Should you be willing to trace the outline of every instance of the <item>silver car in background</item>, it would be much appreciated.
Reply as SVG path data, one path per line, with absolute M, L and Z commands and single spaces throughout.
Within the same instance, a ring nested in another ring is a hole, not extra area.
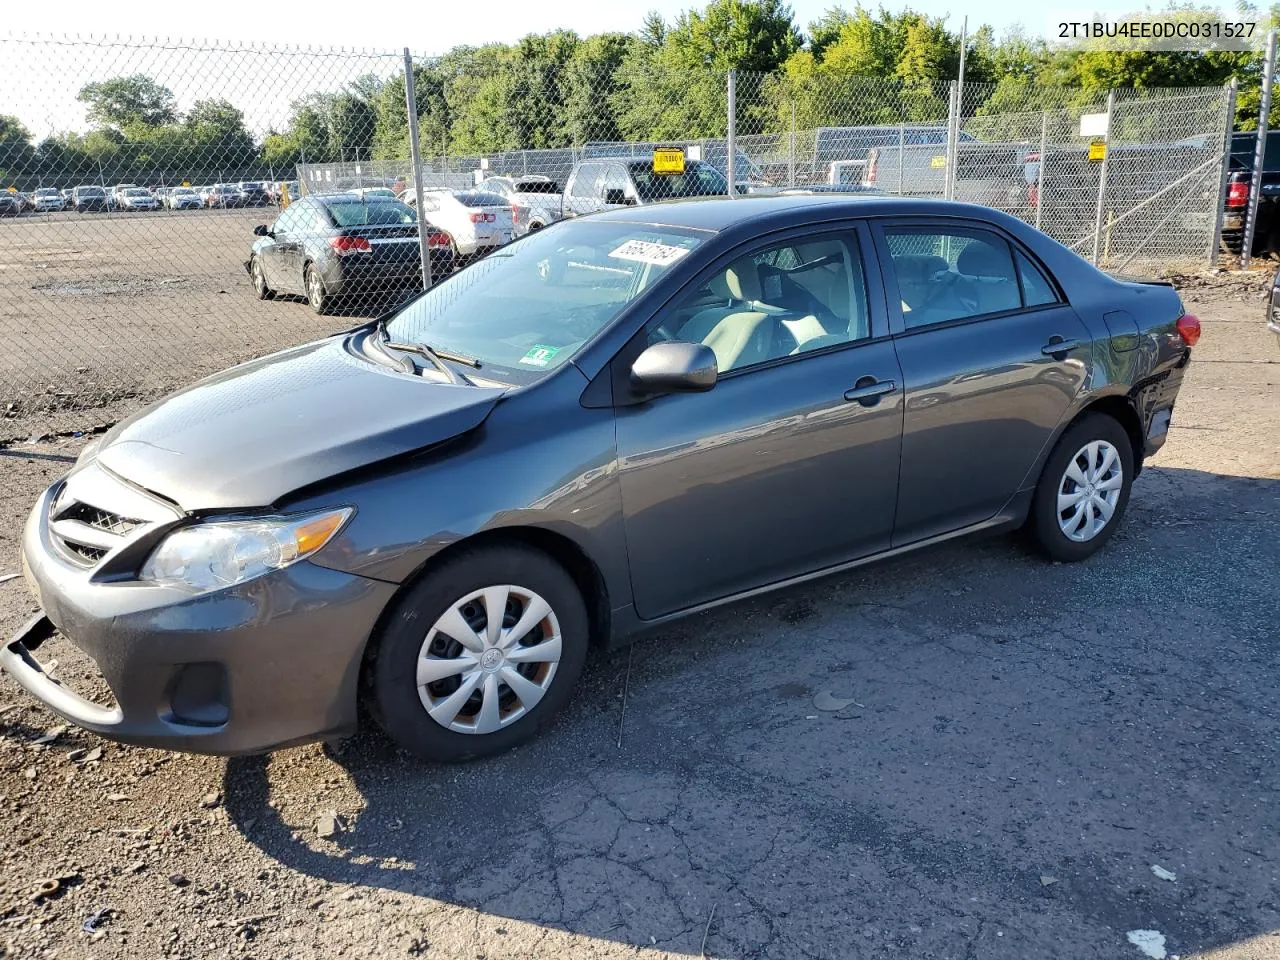
M 561 215 L 562 196 L 559 183 L 539 174 L 516 177 L 499 176 L 487 178 L 477 185 L 477 189 L 502 195 L 511 204 L 514 223 L 514 235 L 518 237 L 548 225 L 560 219 Z
M 514 219 L 511 207 L 505 197 L 497 193 L 478 189 L 453 191 L 431 190 L 423 192 L 423 214 L 427 222 L 450 236 L 456 257 L 467 258 L 481 256 L 511 241 L 514 235 Z M 410 190 L 403 195 L 403 201 L 413 206 L 416 199 L 414 191 Z
M 67 204 L 61 192 L 54 188 L 39 188 L 34 192 L 33 197 L 34 211 L 39 212 L 51 212 L 64 210 Z

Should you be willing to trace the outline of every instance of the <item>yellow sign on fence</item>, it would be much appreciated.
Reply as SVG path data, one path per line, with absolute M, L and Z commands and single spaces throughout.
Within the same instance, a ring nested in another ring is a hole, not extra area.
M 939 169 L 940 168 L 945 168 L 946 164 L 946 156 L 935 156 L 931 158 L 930 164 L 931 168 Z
M 1088 150 L 1088 160 L 1092 162 L 1100 162 L 1104 160 L 1106 156 L 1107 146 L 1104 140 L 1096 140 L 1090 143 Z
M 681 149 L 655 149 L 653 155 L 653 170 L 655 174 L 669 174 L 676 175 L 683 174 L 685 169 L 685 152 Z

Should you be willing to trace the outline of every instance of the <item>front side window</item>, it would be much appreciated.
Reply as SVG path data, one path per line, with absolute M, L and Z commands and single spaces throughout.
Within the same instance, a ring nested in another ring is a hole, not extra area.
M 1024 304 L 1010 244 L 1002 237 L 982 229 L 891 226 L 883 230 L 897 284 L 905 326 L 911 328 L 1020 309 Z
M 723 373 L 870 337 L 867 293 L 857 236 L 847 232 L 787 240 L 736 260 L 685 295 L 650 328 L 649 342 L 671 339 L 705 343 L 716 353 L 718 369 Z
M 483 374 L 510 383 L 529 383 L 569 360 L 587 342 L 608 326 L 626 307 L 701 243 L 700 232 L 637 224 L 572 220 L 548 230 L 535 232 L 441 282 L 401 311 L 387 326 L 394 340 L 421 343 L 479 359 Z
M 570 187 L 570 196 L 577 197 L 592 197 L 594 188 L 599 170 L 599 165 L 594 163 L 581 165 Z

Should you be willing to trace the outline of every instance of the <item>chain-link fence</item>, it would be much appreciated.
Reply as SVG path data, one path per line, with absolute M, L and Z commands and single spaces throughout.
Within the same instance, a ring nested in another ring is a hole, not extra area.
M 677 183 L 681 193 L 774 192 L 790 189 L 866 190 L 985 203 L 1018 215 L 1106 267 L 1137 272 L 1205 264 L 1215 244 L 1223 146 L 1230 110 L 1228 90 L 1115 91 L 1112 95 L 1005 83 L 989 86 L 912 82 L 826 72 L 767 74 L 665 71 L 604 41 L 570 57 L 548 37 L 498 55 L 483 49 L 407 63 L 404 53 L 38 38 L 0 40 L 7 75 L 0 98 L 0 244 L 0 441 L 92 426 L 208 372 L 351 325 L 434 277 L 561 216 L 670 196 L 675 179 L 653 174 L 654 150 L 681 146 L 694 171 Z M 415 166 L 406 87 L 411 87 L 420 162 Z

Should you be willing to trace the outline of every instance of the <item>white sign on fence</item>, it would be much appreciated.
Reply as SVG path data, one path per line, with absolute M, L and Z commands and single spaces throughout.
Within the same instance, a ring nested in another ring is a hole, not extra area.
M 1080 137 L 1104 137 L 1108 135 L 1107 112 L 1083 114 L 1080 119 Z

